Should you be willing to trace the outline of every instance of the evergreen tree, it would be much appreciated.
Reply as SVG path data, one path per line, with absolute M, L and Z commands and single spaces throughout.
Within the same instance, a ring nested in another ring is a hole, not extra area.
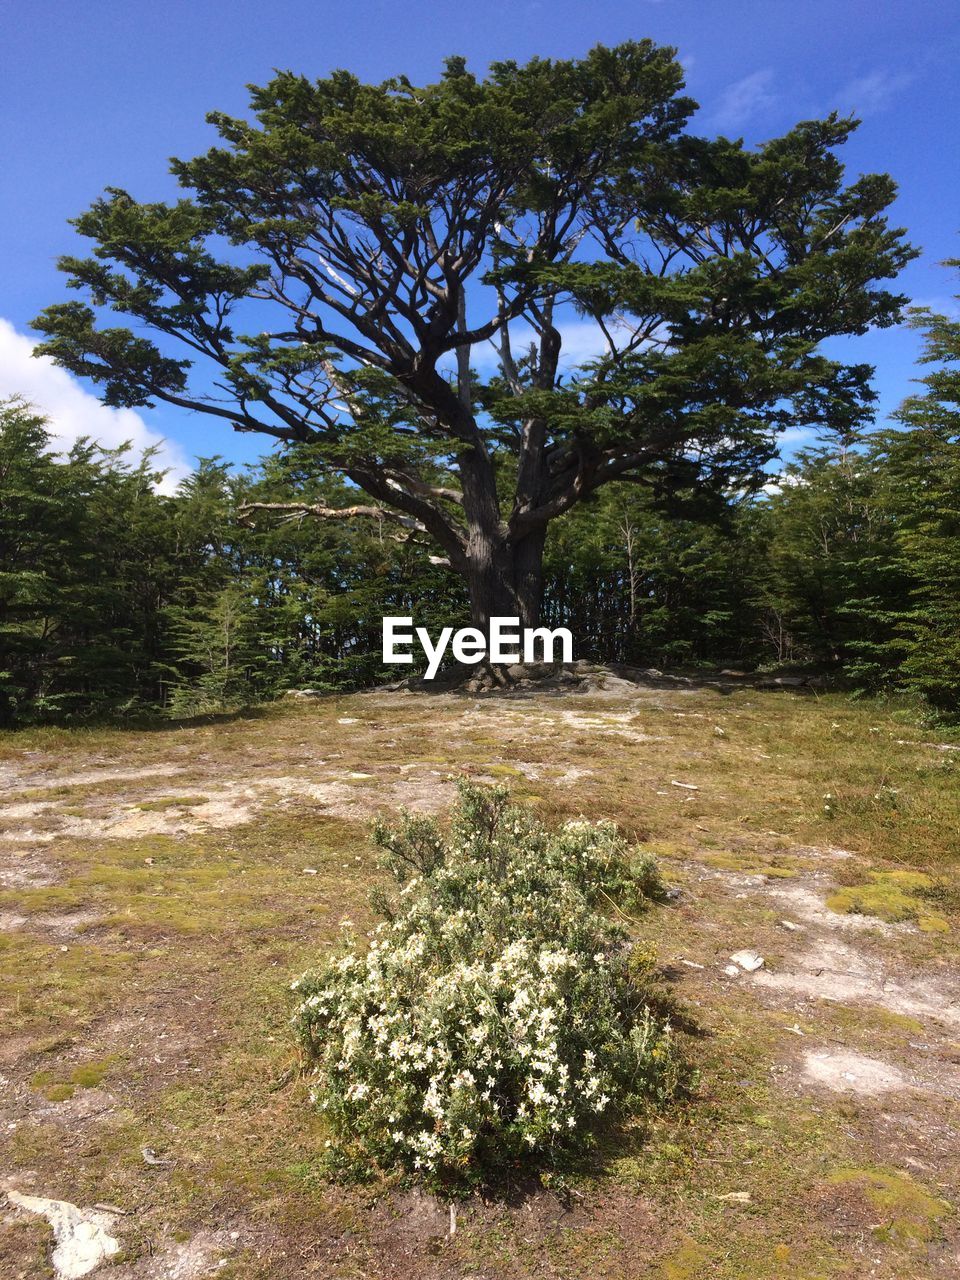
M 766 632 L 777 660 L 812 664 L 839 672 L 866 688 L 879 688 L 897 662 L 890 645 L 894 613 L 908 586 L 897 553 L 895 520 L 883 497 L 880 469 L 871 453 L 864 452 L 857 437 L 844 436 L 830 443 L 802 451 L 781 473 L 776 491 L 757 510 L 766 532 L 767 551 L 759 600 Z
M 252 121 L 213 114 L 222 144 L 173 168 L 187 194 L 175 204 L 141 203 L 113 188 L 76 222 L 94 254 L 60 264 L 89 299 L 51 307 L 37 320 L 46 354 L 101 386 L 107 404 L 172 403 L 287 442 L 308 442 L 315 467 L 344 476 L 373 501 L 353 511 L 429 535 L 466 586 L 477 625 L 496 613 L 535 622 L 540 606 L 544 541 L 549 524 L 612 480 L 630 479 L 665 497 L 685 489 L 711 493 L 758 484 L 781 429 L 796 423 L 857 423 L 863 419 L 867 369 L 830 360 L 820 349 L 826 339 L 896 322 L 903 299 L 881 287 L 914 253 L 884 217 L 895 191 L 888 176 L 867 174 L 848 184 L 837 152 L 856 125 L 833 114 L 758 146 L 695 136 L 674 51 L 643 41 L 593 50 L 581 60 L 495 63 L 482 79 L 453 57 L 439 82 L 418 88 L 401 76 L 373 86 L 342 70 L 316 82 L 285 72 L 252 93 Z M 602 354 L 578 369 L 563 368 L 563 324 L 580 313 L 594 324 Z M 94 308 L 130 317 L 135 327 L 101 327 Z M 484 377 L 479 355 L 497 348 L 499 369 Z M 314 506 L 309 514 L 341 519 L 342 512 Z
M 759 564 L 755 510 L 750 502 L 733 503 L 715 512 L 713 519 L 694 519 L 681 508 L 669 513 L 644 489 L 616 484 L 553 525 L 547 546 L 544 614 L 551 624 L 571 627 L 583 656 L 659 666 L 753 664 L 761 657 L 755 597 Z
M 875 456 L 885 473 L 887 502 L 895 518 L 900 560 L 911 581 L 898 610 L 896 643 L 906 684 L 917 691 L 945 718 L 960 718 L 960 320 L 917 310 L 912 320 L 925 334 L 924 362 L 938 366 L 921 380 L 926 390 L 905 400 L 896 416 L 900 429 L 885 432 L 875 441 Z M 958 268 L 960 260 L 952 260 L 948 265 Z

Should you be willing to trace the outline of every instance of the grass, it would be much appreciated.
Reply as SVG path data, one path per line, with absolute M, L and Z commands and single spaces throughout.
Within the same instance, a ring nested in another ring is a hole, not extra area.
M 208 796 L 176 796 L 164 797 L 159 799 L 139 802 L 137 808 L 145 812 L 162 812 L 170 809 L 196 807 L 204 804 L 208 801 Z
M 0 893 L 0 910 L 27 917 L 26 925 L 0 934 L 0 1019 L 21 1048 L 2 1073 L 20 1072 L 24 1087 L 47 1107 L 0 1137 L 4 1168 L 34 1170 L 37 1188 L 82 1203 L 107 1202 L 137 1208 L 124 1242 L 137 1257 L 210 1225 L 241 1231 L 239 1250 L 217 1274 L 245 1277 L 505 1274 L 724 1280 L 856 1275 L 864 1259 L 850 1240 L 843 1213 L 861 1206 L 878 1275 L 935 1275 L 917 1253 L 948 1229 L 940 1185 L 949 1173 L 901 1169 L 869 1105 L 784 1089 L 774 1070 L 819 1036 L 894 1055 L 927 1030 L 913 1018 L 833 1004 L 773 1013 L 707 978 L 734 946 L 759 946 L 773 966 L 782 947 L 796 945 L 778 926 L 778 913 L 735 897 L 717 877 L 744 875 L 786 885 L 823 870 L 822 850 L 840 846 L 858 858 L 829 864 L 838 879 L 829 906 L 930 928 L 955 926 L 960 875 L 960 786 L 949 741 L 910 721 L 905 707 L 746 690 L 651 694 L 638 702 L 567 697 L 522 702 L 334 697 L 221 722 L 150 730 L 54 729 L 0 735 L 0 757 L 31 775 L 28 799 L 55 802 L 48 828 L 56 882 Z M 676 956 L 706 966 L 687 972 L 688 1051 L 702 1073 L 701 1092 L 689 1106 L 636 1119 L 567 1192 L 568 1215 L 534 1196 L 525 1207 L 479 1207 L 451 1241 L 406 1236 L 382 1206 L 387 1187 L 348 1190 L 328 1184 L 316 1172 L 324 1130 L 291 1069 L 288 981 L 334 942 L 346 917 L 364 928 L 368 891 L 379 881 L 367 820 L 410 795 L 446 796 L 455 774 L 503 779 L 548 819 L 609 816 L 659 856 L 669 880 L 685 889 L 678 905 L 646 914 L 635 932 L 674 963 Z M 145 814 L 199 807 L 223 781 L 259 777 L 345 782 L 355 805 L 349 817 L 265 786 L 254 821 L 180 836 L 74 840 L 57 833 L 56 818 L 88 796 L 108 806 L 114 796 Z M 168 796 L 160 775 L 69 787 L 36 780 L 44 764 L 62 773 L 175 765 Z M 904 936 L 904 955 L 945 965 L 955 957 L 955 928 Z M 72 1131 L 68 1159 L 63 1158 L 66 1120 L 93 1087 L 110 1093 L 116 1105 L 93 1125 Z M 15 1233 L 33 1250 L 37 1234 L 16 1224 L 0 1228 L 0 1270 Z M 47 922 L 82 911 L 79 933 L 56 934 Z M 142 1158 L 145 1145 L 175 1163 L 157 1169 Z

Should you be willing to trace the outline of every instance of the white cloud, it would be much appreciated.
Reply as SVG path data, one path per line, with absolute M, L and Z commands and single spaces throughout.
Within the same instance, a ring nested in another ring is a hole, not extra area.
M 561 336 L 561 346 L 560 367 L 567 370 L 581 365 L 586 361 L 596 359 L 607 352 L 607 344 L 603 334 L 598 325 L 591 319 L 564 321 L 557 326 Z
M 841 111 L 850 112 L 859 116 L 865 116 L 884 109 L 888 106 L 896 95 L 913 81 L 914 77 L 908 73 L 893 73 L 879 70 L 856 78 L 843 85 L 836 96 L 836 103 Z
M 710 122 L 718 131 L 725 132 L 740 128 L 749 120 L 769 110 L 776 104 L 777 98 L 772 89 L 774 74 L 771 69 L 763 69 L 750 74 L 730 85 L 723 93 L 715 109 L 709 113 Z
M 561 372 L 568 372 L 604 354 L 607 350 L 606 340 L 599 326 L 591 319 L 570 319 L 556 323 L 561 336 L 561 350 L 559 366 Z M 471 349 L 471 362 L 477 369 L 486 374 L 499 366 L 499 355 L 493 343 L 483 343 Z M 515 359 L 519 359 L 525 354 L 532 342 L 538 341 L 536 333 L 527 324 L 515 322 L 510 327 L 512 349 Z
M 830 434 L 817 426 L 794 426 L 779 432 L 776 437 L 778 451 L 781 456 L 790 455 L 799 450 L 809 448 L 816 445 L 821 435 Z
M 70 374 L 45 356 L 32 357 L 34 341 L 19 332 L 6 320 L 0 317 L 0 399 L 20 395 L 49 420 L 48 427 L 58 449 L 67 448 L 79 437 L 87 437 L 107 447 L 115 447 L 129 440 L 136 455 L 152 445 L 159 446 L 157 466 L 169 469 L 161 489 L 169 492 L 191 469 L 179 447 L 163 438 L 149 428 L 137 412 L 131 409 L 105 406 Z

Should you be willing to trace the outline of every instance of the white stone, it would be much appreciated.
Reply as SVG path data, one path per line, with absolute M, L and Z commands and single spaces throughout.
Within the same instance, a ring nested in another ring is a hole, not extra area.
M 114 1215 L 105 1211 L 83 1210 L 69 1202 L 32 1196 L 9 1190 L 7 1194 L 10 1202 L 17 1207 L 31 1213 L 46 1217 L 53 1230 L 56 1243 L 51 1258 L 58 1280 L 79 1280 L 97 1268 L 103 1261 L 119 1252 L 119 1241 L 107 1232 L 113 1225 Z
M 764 958 L 752 950 L 741 950 L 731 955 L 730 960 L 746 972 L 753 972 L 764 966 Z
M 902 1072 L 893 1065 L 866 1056 L 851 1050 L 841 1049 L 825 1052 L 807 1052 L 804 1061 L 804 1071 L 808 1078 L 837 1092 L 850 1092 L 865 1096 L 874 1096 L 884 1093 L 909 1088 L 909 1082 Z

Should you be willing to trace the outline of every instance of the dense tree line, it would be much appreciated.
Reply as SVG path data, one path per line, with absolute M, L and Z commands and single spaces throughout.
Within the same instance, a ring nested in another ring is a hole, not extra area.
M 306 499 L 341 506 L 350 500 L 342 481 L 304 481 L 294 461 L 273 459 L 240 474 L 218 460 L 203 460 L 172 496 L 157 490 L 161 476 L 151 455 L 135 461 L 126 450 L 109 451 L 82 440 L 63 456 L 52 454 L 45 422 L 20 401 L 0 405 L 0 723 L 164 710 L 183 715 L 258 701 L 287 685 L 357 685 L 369 680 L 379 667 L 381 613 L 451 611 L 446 577 L 416 544 L 394 541 L 394 529 L 262 520 L 253 525 L 239 518 L 243 503 L 281 499 L 293 490 Z
M 80 441 L 64 456 L 52 453 L 46 423 L 16 399 L 0 406 L 0 721 L 8 725 L 40 720 L 163 712 L 184 716 L 257 702 L 287 687 L 358 687 L 387 675 L 380 662 L 381 617 L 409 613 L 431 628 L 469 617 L 463 581 L 431 555 L 415 533 L 377 519 L 319 521 L 269 510 L 272 503 L 341 508 L 356 503 L 356 490 L 335 476 L 318 479 L 310 458 L 296 447 L 240 471 L 217 459 L 204 459 L 172 495 L 161 492 L 155 459 Z M 889 426 L 861 435 L 845 429 L 790 461 L 764 495 L 735 495 L 715 510 L 670 508 L 645 486 L 612 484 L 553 524 L 545 558 L 544 619 L 571 627 L 581 656 L 661 666 L 808 667 L 832 673 L 854 689 L 913 691 L 946 719 L 960 714 L 960 321 L 920 314 L 931 371 Z

